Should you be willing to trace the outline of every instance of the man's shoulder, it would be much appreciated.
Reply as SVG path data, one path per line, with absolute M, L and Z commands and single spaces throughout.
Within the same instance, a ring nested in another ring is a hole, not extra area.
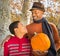
M 55 24 L 53 23 L 49 23 L 52 29 L 56 34 L 58 30 Z
M 34 26 L 39 25 L 35 23 L 31 23 L 27 25 L 26 24 L 26 28 L 36 27 Z
M 25 26 L 30 26 L 34 24 L 35 23 L 31 23 Z
M 52 28 L 56 28 L 56 25 L 53 23 L 49 22 L 49 24 Z
M 33 23 L 26 25 L 26 27 L 27 29 L 31 27 L 33 27 L 31 26 L 35 23 Z

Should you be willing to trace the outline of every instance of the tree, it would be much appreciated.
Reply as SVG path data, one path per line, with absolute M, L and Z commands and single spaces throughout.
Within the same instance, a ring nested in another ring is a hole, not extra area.
M 0 44 L 4 38 L 8 33 L 9 31 L 8 30 L 8 26 L 10 23 L 10 17 L 9 12 L 10 14 L 9 7 L 9 0 L 0 0 Z M 0 48 L 0 55 L 0 56 L 4 56 L 3 55 L 1 52 L 2 52 Z

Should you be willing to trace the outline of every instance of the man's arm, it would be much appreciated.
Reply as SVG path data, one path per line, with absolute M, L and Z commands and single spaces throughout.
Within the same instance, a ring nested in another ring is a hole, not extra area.
M 3 44 L 6 42 L 8 42 L 8 41 L 11 37 L 13 35 L 10 35 L 6 36 L 6 38 L 2 41 L 1 46 L 1 47 L 5 45 Z
M 48 23 L 51 25 L 53 31 L 53 35 L 56 47 L 56 49 L 57 51 L 60 47 L 60 40 L 58 30 L 56 26 L 54 26 L 56 25 L 52 23 Z
M 8 51 L 8 46 L 7 48 L 8 45 L 6 41 L 4 44 L 4 56 L 9 56 Z

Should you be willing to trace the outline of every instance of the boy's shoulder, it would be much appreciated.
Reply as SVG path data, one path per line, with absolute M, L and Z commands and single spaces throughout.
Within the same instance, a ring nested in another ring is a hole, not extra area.
M 16 39 L 15 36 L 11 36 L 8 41 L 5 42 L 5 44 L 7 44 L 11 43 Z
M 15 36 L 10 36 L 9 40 L 7 41 L 9 42 L 11 40 L 15 39 Z
M 12 46 L 19 46 L 19 44 L 17 38 L 15 36 L 11 36 L 9 40 L 8 41 L 4 43 L 4 47 L 10 48 L 8 47 Z

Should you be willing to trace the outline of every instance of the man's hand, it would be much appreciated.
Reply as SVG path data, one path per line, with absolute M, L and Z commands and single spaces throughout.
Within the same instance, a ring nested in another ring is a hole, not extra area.
M 56 50 L 57 52 L 60 48 L 60 41 L 55 44 L 56 46 Z
M 1 46 L 1 47 L 5 45 L 3 44 L 6 42 L 8 42 L 8 41 L 11 37 L 11 35 L 10 35 L 6 36 L 6 38 L 2 41 Z
M 43 52 L 37 51 L 34 50 L 33 53 L 34 56 L 47 56 L 48 51 Z

